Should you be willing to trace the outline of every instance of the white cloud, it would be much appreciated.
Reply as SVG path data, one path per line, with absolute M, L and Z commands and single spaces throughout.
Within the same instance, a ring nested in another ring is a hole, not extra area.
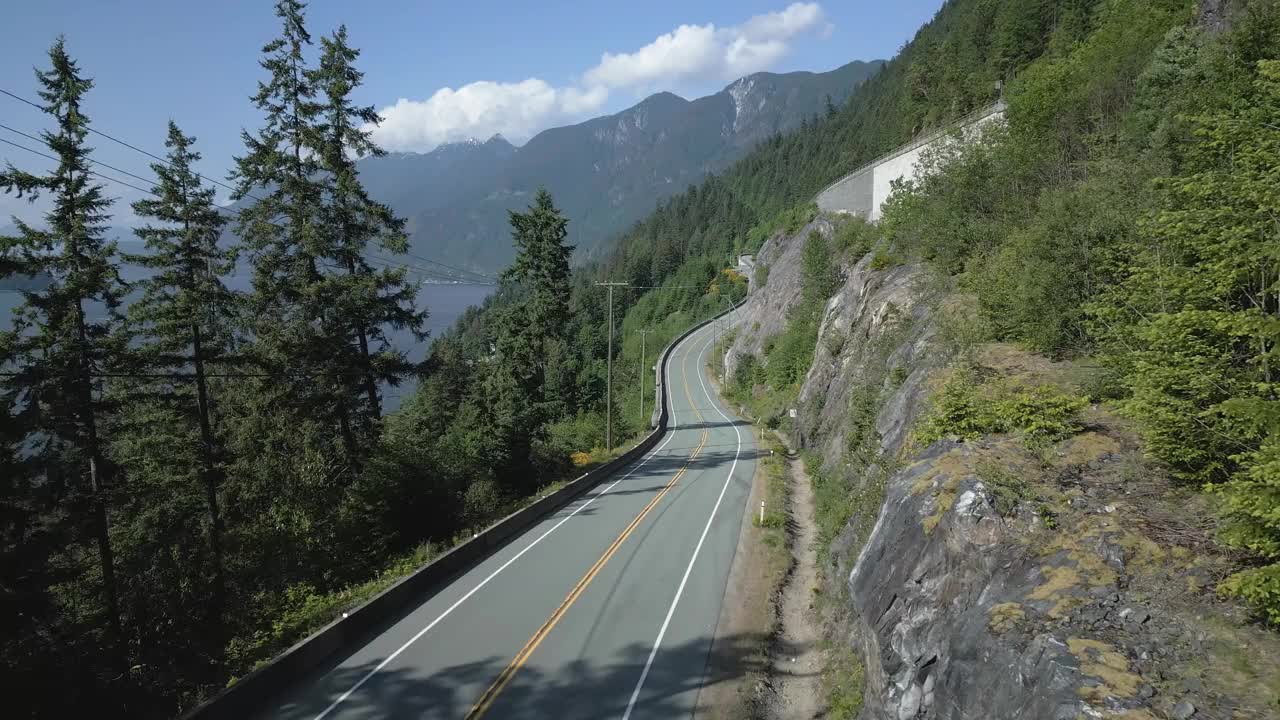
M 399 99 L 395 104 L 382 109 L 383 122 L 375 131 L 375 140 L 387 149 L 427 151 L 442 143 L 500 133 L 519 143 L 552 124 L 571 121 L 599 111 L 613 90 L 647 91 L 670 88 L 697 81 L 726 81 L 767 69 L 788 53 L 795 39 L 807 34 L 828 35 L 831 27 L 817 3 L 794 3 L 782 10 L 753 17 L 739 25 L 719 29 L 713 24 L 680 26 L 631 53 L 604 53 L 599 63 L 585 72 L 578 84 L 557 88 L 536 77 L 513 83 L 476 81 L 458 88 L 442 88 L 425 100 Z
M 375 139 L 389 150 L 426 150 L 442 143 L 501 133 L 518 141 L 529 137 L 548 123 L 596 110 L 605 102 L 607 91 L 584 91 L 574 88 L 556 89 L 541 79 L 531 78 L 517 83 L 481 81 L 468 84 L 456 89 L 442 88 L 425 100 L 418 101 L 401 98 L 395 104 L 380 110 L 383 121 L 375 132 Z
M 584 74 L 584 84 L 613 88 L 650 86 L 659 82 L 677 82 L 693 79 L 715 79 L 727 81 L 768 68 L 786 54 L 792 41 L 801 35 L 817 30 L 825 31 L 827 25 L 822 9 L 817 3 L 795 3 L 781 11 L 755 16 L 738 26 L 718 28 L 713 24 L 699 25 L 682 25 L 633 53 L 604 54 L 599 64 Z

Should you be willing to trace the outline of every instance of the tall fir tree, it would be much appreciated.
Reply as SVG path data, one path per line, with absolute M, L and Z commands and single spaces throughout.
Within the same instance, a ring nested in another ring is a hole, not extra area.
M 379 382 L 397 386 L 415 368 L 402 351 L 393 347 L 387 336 L 387 329 L 409 329 L 420 341 L 426 339 L 422 329 L 427 313 L 415 310 L 416 288 L 406 280 L 405 270 L 384 267 L 375 270 L 366 257 L 371 245 L 393 254 L 405 253 L 408 245 L 403 220 L 395 216 L 389 207 L 370 198 L 359 180 L 355 160 L 367 156 L 381 156 L 386 153 L 372 141 L 372 128 L 382 120 L 372 106 L 354 106 L 350 96 L 361 85 L 363 74 L 353 66 L 360 52 L 349 45 L 345 25 L 329 37 L 321 38 L 322 51 L 318 68 L 311 73 L 311 81 L 323 98 L 320 165 L 329 187 L 322 212 L 325 230 L 333 235 L 329 243 L 334 260 L 347 274 L 328 276 L 337 332 L 345 350 L 353 341 L 354 351 L 345 353 L 352 361 L 345 376 L 350 392 L 364 394 L 364 406 L 358 415 L 368 440 L 374 438 L 380 414 Z
M 137 504 L 129 514 L 137 520 L 122 555 L 122 566 L 130 567 L 134 578 L 154 578 L 173 573 L 165 582 L 137 583 L 130 613 L 139 627 L 185 627 L 191 631 L 166 631 L 145 644 L 150 652 L 166 651 L 171 663 L 186 651 L 174 644 L 189 639 L 191 651 L 200 654 L 202 648 L 219 649 L 226 641 L 224 612 L 227 606 L 224 530 L 220 496 L 226 456 L 212 407 L 210 367 L 231 358 L 236 297 L 220 279 L 234 271 L 235 253 L 217 244 L 227 219 L 214 204 L 214 190 L 202 183 L 194 168 L 201 155 L 193 149 L 194 141 L 170 121 L 166 141 L 167 161 L 150 165 L 158 180 L 149 198 L 133 203 L 134 214 L 150 222 L 134 230 L 148 252 L 123 255 L 127 262 L 151 271 L 137 286 L 142 295 L 128 307 L 126 331 L 131 341 L 131 367 L 142 377 L 119 383 L 120 411 L 113 433 L 112 454 L 130 478 Z M 209 636 L 201 642 L 185 637 L 193 633 Z M 152 658 L 158 666 L 164 655 Z
M 282 25 L 282 36 L 264 46 L 261 65 L 269 74 L 252 99 L 265 116 L 263 127 L 255 134 L 241 133 L 247 152 L 238 158 L 231 178 L 237 183 L 233 199 L 250 201 L 239 213 L 237 230 L 253 267 L 250 321 L 253 357 L 267 371 L 280 377 L 261 384 L 278 405 L 315 419 L 332 419 L 350 452 L 355 446 L 339 393 L 344 360 L 328 343 L 330 303 L 326 293 L 323 262 L 330 255 L 332 234 L 326 231 L 322 211 L 326 186 L 321 177 L 322 111 L 304 54 L 312 41 L 304 22 L 304 4 L 295 0 L 280 0 L 275 8 Z
M 90 149 L 86 143 L 89 122 L 82 109 L 83 97 L 94 86 L 68 54 L 60 37 L 49 51 L 50 69 L 36 73 L 45 112 L 54 118 L 58 129 L 42 132 L 42 140 L 58 158 L 58 167 L 46 175 L 36 175 L 8 166 L 0 175 L 0 188 L 24 197 L 49 196 L 52 208 L 45 214 L 47 229 L 38 229 L 18 220 L 18 234 L 7 254 L 21 265 L 24 274 L 48 278 L 45 289 L 27 291 L 2 342 L 16 375 L 5 377 L 6 391 L 16 404 L 15 414 L 32 420 L 27 428 L 28 466 L 44 477 L 35 483 L 54 493 L 59 509 L 71 521 L 66 540 L 76 545 L 89 539 L 97 547 L 100 596 L 96 620 L 105 628 L 111 660 L 118 668 L 127 667 L 110 530 L 109 507 L 114 488 L 100 430 L 105 410 L 100 377 L 111 365 L 117 350 L 112 338 L 124 289 L 117 273 L 116 244 L 105 239 L 111 201 L 90 175 Z M 69 560 L 79 554 L 72 548 L 63 549 Z
M 489 410 L 505 441 L 509 466 L 503 474 L 510 478 L 530 478 L 520 470 L 528 464 L 529 455 L 545 424 L 564 413 L 563 394 L 548 385 L 548 378 L 567 376 L 549 363 L 560 363 L 568 354 L 565 346 L 571 296 L 569 260 L 574 247 L 566 242 L 568 221 L 555 206 L 552 197 L 545 189 L 541 189 L 525 213 L 509 212 L 517 255 L 511 267 L 503 273 L 502 280 L 519 299 L 501 314 L 497 322 L 494 365 L 486 384 Z

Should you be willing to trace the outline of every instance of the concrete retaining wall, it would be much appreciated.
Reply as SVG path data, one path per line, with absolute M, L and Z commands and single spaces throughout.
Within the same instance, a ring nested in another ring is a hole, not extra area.
M 960 142 L 969 142 L 977 137 L 981 128 L 990 123 L 1004 118 L 1005 104 L 997 103 L 919 138 L 858 169 L 824 189 L 814 200 L 822 211 L 854 213 L 874 222 L 880 219 L 883 205 L 892 193 L 892 183 L 903 178 L 919 179 L 919 160 L 926 151 L 941 144 L 955 141 L 958 130 Z
M 670 343 L 659 356 L 657 394 L 659 401 L 655 429 L 634 447 L 618 458 L 583 475 L 556 491 L 515 512 L 411 574 L 297 644 L 184 716 L 185 720 L 241 720 L 260 711 L 283 689 L 299 681 L 341 651 L 347 650 L 419 603 L 429 594 L 444 586 L 491 554 L 514 536 L 563 507 L 614 473 L 641 457 L 656 445 L 667 429 L 669 413 L 664 392 L 667 361 L 674 348 L 690 334 L 732 310 L 690 328 Z

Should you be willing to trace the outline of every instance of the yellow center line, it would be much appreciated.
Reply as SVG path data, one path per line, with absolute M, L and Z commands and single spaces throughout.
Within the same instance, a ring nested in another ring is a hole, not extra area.
M 699 444 L 690 455 L 684 465 L 630 523 L 582 578 L 564 600 L 525 645 L 465 716 L 467 720 L 474 720 L 484 715 L 502 691 L 544 639 L 560 620 L 568 609 L 580 596 L 591 582 L 650 511 L 686 472 L 689 466 L 706 444 L 708 433 L 704 430 Z

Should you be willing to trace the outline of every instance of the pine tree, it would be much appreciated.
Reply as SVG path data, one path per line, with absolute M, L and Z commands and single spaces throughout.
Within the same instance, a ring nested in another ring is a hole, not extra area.
M 522 302 L 524 323 L 535 337 L 544 338 L 556 337 L 562 334 L 569 317 L 570 283 L 569 260 L 575 247 L 566 243 L 568 221 L 554 205 L 552 197 L 545 189 L 541 189 L 526 213 L 509 212 L 512 233 L 517 249 L 517 255 L 512 266 L 505 271 L 503 277 L 517 283 L 528 292 Z
M 0 188 L 20 195 L 51 196 L 52 206 L 45 216 L 48 229 L 40 230 L 20 221 L 10 256 L 20 263 L 25 274 L 49 277 L 48 288 L 26 292 L 24 303 L 14 311 L 12 330 L 3 337 L 7 358 L 17 374 L 5 379 L 6 390 L 18 405 L 14 412 L 30 418 L 31 464 L 46 476 L 42 483 L 64 486 L 58 500 L 75 525 L 69 534 L 73 543 L 90 536 L 97 547 L 101 577 L 101 621 L 106 625 L 115 663 L 126 666 L 108 509 L 113 488 L 111 469 L 105 458 L 100 429 L 105 408 L 99 378 L 110 365 L 117 348 L 112 344 L 112 331 L 123 293 L 116 266 L 116 245 L 104 238 L 111 201 L 90 177 L 90 149 L 86 144 L 89 122 L 82 109 L 83 96 L 94 86 L 66 51 L 61 37 L 49 50 L 50 70 L 36 72 L 45 111 L 55 119 L 58 129 L 42 133 L 42 140 L 58 158 L 58 167 L 47 175 L 36 175 L 8 166 L 0 175 Z
M 394 216 L 389 207 L 371 200 L 360 182 L 355 162 L 360 157 L 386 154 L 371 139 L 372 129 L 381 121 L 373 107 L 354 107 L 350 98 L 364 76 L 353 66 L 360 52 L 348 45 L 345 25 L 332 35 L 321 39 L 322 53 L 318 69 L 311 74 L 312 84 L 324 95 L 320 163 L 329 185 L 324 211 L 324 226 L 331 234 L 332 257 L 347 274 L 328 278 L 333 290 L 327 294 L 335 307 L 335 320 L 347 328 L 338 332 L 354 339 L 356 352 L 347 379 L 350 385 L 360 384 L 366 402 L 362 415 L 370 435 L 380 416 L 379 381 L 395 386 L 415 368 L 401 351 L 392 347 L 386 335 L 386 328 L 410 329 L 420 341 L 426 337 L 420 332 L 427 313 L 414 310 L 415 288 L 406 281 L 404 269 L 374 269 L 365 257 L 371 242 L 384 252 L 404 253 L 408 246 L 403 220 Z
M 547 361 L 565 354 L 552 346 L 564 340 L 569 318 L 571 296 L 569 262 L 573 246 L 566 244 L 567 221 L 555 206 L 549 193 L 543 188 L 525 213 L 509 212 L 517 256 L 502 278 L 508 290 L 520 299 L 503 310 L 495 323 L 495 352 L 485 384 L 488 410 L 504 442 L 508 459 L 507 476 L 528 481 L 530 474 L 519 470 L 527 466 L 534 439 L 541 433 L 545 424 L 564 412 L 564 400 L 547 386 L 547 379 L 552 373 Z
M 525 293 L 513 322 L 510 330 L 527 336 L 534 387 L 538 389 L 534 397 L 541 407 L 539 414 L 544 421 L 563 412 L 563 400 L 547 386 L 548 379 L 555 371 L 547 365 L 553 358 L 562 357 L 566 354 L 551 347 L 564 340 L 570 318 L 571 278 L 569 263 L 574 247 L 566 243 L 568 221 L 555 206 L 551 196 L 545 189 L 540 189 L 526 213 L 509 212 L 517 254 L 512 266 L 504 272 L 503 278 L 517 284 Z
M 159 180 L 150 198 L 133 203 L 135 215 L 155 222 L 134 230 L 148 252 L 124 255 L 125 261 L 152 271 L 137 287 L 143 293 L 128 309 L 127 324 L 134 370 L 151 377 L 121 385 L 122 413 L 112 452 L 139 490 L 133 495 L 145 498 L 136 514 L 150 518 L 147 531 L 138 537 L 143 548 L 156 548 L 142 554 L 140 575 L 153 572 L 151 555 L 178 549 L 195 567 L 178 567 L 181 582 L 161 588 L 139 588 L 139 592 L 165 596 L 181 587 L 198 587 L 191 607 L 173 609 L 178 617 L 203 616 L 212 620 L 215 647 L 219 646 L 227 601 L 223 522 L 220 497 L 225 452 L 215 426 L 209 375 L 210 365 L 228 358 L 236 299 L 219 278 L 234 270 L 235 254 L 217 244 L 227 219 L 214 204 L 214 189 L 203 185 L 193 166 L 201 157 L 193 148 L 194 141 L 170 121 L 166 143 L 168 161 L 150 165 Z M 189 538 L 203 525 L 207 551 Z M 202 496 L 205 520 L 201 523 L 198 512 Z M 155 607 L 155 597 L 144 604 Z
M 252 99 L 265 116 L 264 125 L 257 134 L 241 133 L 247 152 L 236 159 L 234 200 L 251 199 L 252 203 L 240 211 L 236 229 L 253 264 L 253 291 L 250 297 L 251 353 L 264 370 L 279 377 L 261 383 L 261 397 L 279 410 L 335 425 L 349 459 L 359 452 L 351 422 L 349 399 L 345 392 L 352 363 L 340 346 L 335 348 L 335 321 L 326 263 L 333 255 L 333 234 L 326 229 L 324 208 L 326 185 L 320 171 L 324 147 L 322 106 L 316 99 L 314 76 L 305 62 L 304 51 L 312 42 L 304 23 L 304 4 L 295 0 L 279 0 L 275 10 L 282 23 L 282 36 L 264 46 L 261 65 L 270 75 Z

